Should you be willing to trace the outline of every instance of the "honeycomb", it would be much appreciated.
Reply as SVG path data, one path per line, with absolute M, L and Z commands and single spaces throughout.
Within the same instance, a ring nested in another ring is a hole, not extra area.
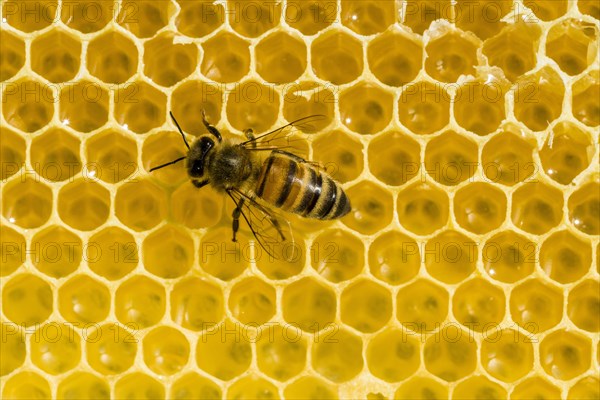
M 2 92 L 1 131 L 1 396 L 6 399 L 213 398 L 362 399 L 600 399 L 600 194 L 599 139 L 600 121 L 599 6 L 597 0 L 222 0 L 120 0 L 4 0 L 2 4 L 0 74 Z M 297 239 L 288 257 L 273 259 L 259 254 L 247 225 L 242 224 L 238 244 L 231 243 L 231 202 L 208 187 L 199 191 L 188 182 L 183 163 L 151 173 L 150 168 L 186 154 L 168 111 L 172 111 L 190 138 L 205 134 L 201 111 L 227 137 L 242 138 L 244 128 L 262 133 L 309 114 L 326 116 L 298 136 L 301 149 L 322 165 L 345 187 L 354 208 L 340 221 L 309 221 L 289 215 Z

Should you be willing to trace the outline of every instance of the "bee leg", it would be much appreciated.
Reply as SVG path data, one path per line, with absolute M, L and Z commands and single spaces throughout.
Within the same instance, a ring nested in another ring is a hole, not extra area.
M 252 146 L 252 148 L 256 148 L 255 135 L 254 137 L 253 129 L 249 128 L 243 131 L 246 137 L 250 142 Z
M 243 198 L 236 204 L 236 208 L 233 211 L 232 215 L 233 219 L 232 224 L 232 230 L 233 234 L 232 241 L 236 243 L 236 235 L 239 229 L 239 220 L 241 212 L 241 208 L 243 207 L 245 198 Z
M 192 180 L 192 184 L 197 188 L 201 188 L 205 186 L 210 182 L 207 180 L 202 181 Z
M 214 136 L 216 137 L 219 142 L 222 142 L 222 138 L 220 132 L 212 125 L 208 122 L 206 118 L 206 114 L 204 110 L 202 110 L 202 119 L 203 123 L 208 131 Z

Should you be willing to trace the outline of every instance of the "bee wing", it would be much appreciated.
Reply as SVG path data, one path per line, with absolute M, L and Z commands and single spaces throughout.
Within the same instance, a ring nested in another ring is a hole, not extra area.
M 266 133 L 259 135 L 240 144 L 248 150 L 273 150 L 277 149 L 284 150 L 293 150 L 295 145 L 302 141 L 302 138 L 295 136 L 298 132 L 312 132 L 316 131 L 314 124 L 327 118 L 323 115 L 311 115 L 291 122 L 283 126 Z

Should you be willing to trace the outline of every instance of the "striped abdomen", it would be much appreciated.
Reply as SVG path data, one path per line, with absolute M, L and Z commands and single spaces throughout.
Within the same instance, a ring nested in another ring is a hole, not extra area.
M 281 152 L 274 152 L 264 162 L 257 182 L 256 191 L 257 196 L 272 205 L 286 211 L 310 218 L 323 219 L 335 219 L 346 215 L 351 209 L 350 202 L 340 185 L 325 173 L 319 171 L 310 164 L 296 159 L 294 155 L 287 155 Z

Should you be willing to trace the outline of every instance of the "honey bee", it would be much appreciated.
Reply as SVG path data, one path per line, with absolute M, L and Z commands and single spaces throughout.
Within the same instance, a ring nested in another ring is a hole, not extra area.
M 223 138 L 220 132 L 208 122 L 203 111 L 203 123 L 208 132 L 189 145 L 183 132 L 172 113 L 170 115 L 179 131 L 188 150 L 187 155 L 161 165 L 151 168 L 150 172 L 185 160 L 187 172 L 192 184 L 198 188 L 209 185 L 219 192 L 226 192 L 236 205 L 232 215 L 232 241 L 236 243 L 240 217 L 244 219 L 260 246 L 272 256 L 273 245 L 293 239 L 290 223 L 275 210 L 282 210 L 307 218 L 322 220 L 337 219 L 349 213 L 351 209 L 350 201 L 340 184 L 316 164 L 285 150 L 288 146 L 276 145 L 283 138 L 289 143 L 292 134 L 298 129 L 309 126 L 310 122 L 323 118 L 320 114 L 302 118 L 269 132 L 256 136 L 250 128 L 244 131 L 247 140 L 243 141 Z M 266 158 L 261 157 L 261 152 L 270 152 Z M 284 228 L 288 231 L 284 235 Z

